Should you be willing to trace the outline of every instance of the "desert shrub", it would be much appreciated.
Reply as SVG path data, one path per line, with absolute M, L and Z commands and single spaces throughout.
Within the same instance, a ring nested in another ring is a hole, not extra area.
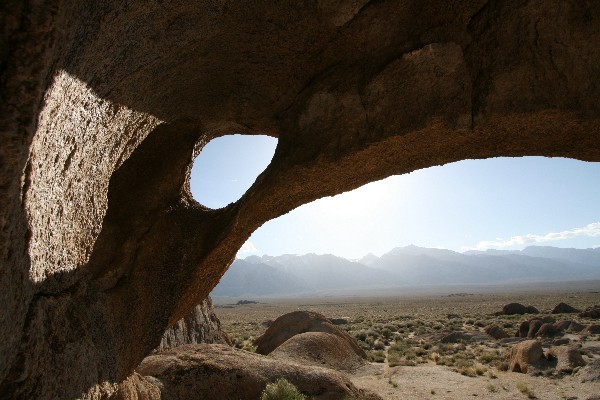
M 268 383 L 261 395 L 261 400 L 306 400 L 307 398 L 291 383 L 284 378 L 280 378 L 274 383 Z
M 367 333 L 364 331 L 360 331 L 355 334 L 356 339 L 360 340 L 361 341 L 365 341 L 367 338 Z
M 497 391 L 497 387 L 490 383 L 489 382 L 486 386 L 487 390 L 492 393 L 496 393 Z
M 385 348 L 385 343 L 379 340 L 378 340 L 374 343 L 373 348 L 376 350 L 384 350 Z
M 373 350 L 375 351 L 370 351 L 367 353 L 368 359 L 369 361 L 374 362 L 381 363 L 385 362 L 385 354 L 383 351 L 379 350 Z
M 525 395 L 530 399 L 535 399 L 536 397 L 534 393 L 527 385 L 527 384 L 521 381 L 518 381 L 516 385 L 517 389 L 523 394 Z

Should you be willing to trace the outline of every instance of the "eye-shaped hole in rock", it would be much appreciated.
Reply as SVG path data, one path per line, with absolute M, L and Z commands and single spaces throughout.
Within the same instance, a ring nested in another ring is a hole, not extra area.
M 268 166 L 272 159 L 277 145 L 277 139 L 264 135 L 245 135 L 235 134 L 215 138 L 205 145 L 199 155 L 195 159 L 191 174 L 190 187 L 194 199 L 205 206 L 216 209 L 224 207 L 238 200 L 254 182 L 259 174 Z

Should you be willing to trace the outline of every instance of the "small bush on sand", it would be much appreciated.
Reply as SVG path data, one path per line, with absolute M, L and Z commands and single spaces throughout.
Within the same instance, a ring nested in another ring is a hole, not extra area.
M 261 400 L 306 400 L 307 398 L 292 384 L 284 378 L 280 378 L 274 383 L 268 383 L 261 395 Z
M 519 391 L 530 399 L 535 399 L 536 397 L 532 390 L 528 387 L 526 383 L 522 382 L 517 382 L 516 386 Z

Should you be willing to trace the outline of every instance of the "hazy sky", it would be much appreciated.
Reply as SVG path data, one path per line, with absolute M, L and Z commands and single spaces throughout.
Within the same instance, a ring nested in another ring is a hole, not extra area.
M 471 249 L 521 249 L 531 244 L 584 248 L 600 246 L 600 163 L 590 163 L 558 158 L 527 157 L 464 161 L 393 177 L 366 185 L 354 191 L 318 200 L 303 206 L 275 220 L 269 221 L 253 234 L 238 255 L 242 258 L 252 254 L 261 255 L 328 253 L 349 258 L 359 258 L 371 252 L 379 256 L 395 247 L 410 245 L 444 248 L 459 251 Z M 207 207 L 220 208 L 239 198 L 271 160 L 277 141 L 271 137 L 233 135 L 211 140 L 196 160 L 192 174 L 191 190 L 195 198 Z

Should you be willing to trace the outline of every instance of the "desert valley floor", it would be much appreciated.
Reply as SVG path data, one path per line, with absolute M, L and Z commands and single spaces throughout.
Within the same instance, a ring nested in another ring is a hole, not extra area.
M 591 330 L 557 332 L 549 337 L 537 337 L 546 354 L 552 346 L 576 348 L 586 365 L 561 368 L 556 366 L 527 373 L 512 372 L 506 355 L 521 339 L 514 337 L 522 322 L 536 318 L 550 318 L 558 324 L 562 321 L 575 321 L 586 327 L 598 325 L 598 319 L 583 317 L 576 313 L 551 314 L 551 310 L 561 302 L 580 310 L 600 304 L 600 281 L 565 284 L 542 284 L 513 287 L 486 287 L 438 288 L 427 290 L 406 290 L 376 295 L 326 294 L 309 298 L 266 299 L 248 299 L 250 304 L 238 299 L 214 298 L 217 313 L 224 329 L 236 347 L 253 352 L 253 340 L 263 334 L 271 322 L 283 314 L 299 310 L 314 311 L 337 321 L 338 326 L 355 338 L 368 355 L 368 363 L 360 368 L 345 372 L 357 387 L 367 389 L 386 399 L 457 399 L 474 398 L 497 399 L 600 399 L 600 335 Z M 540 313 L 520 315 L 498 315 L 504 305 L 514 302 L 534 306 Z M 499 327 L 510 336 L 497 341 L 484 333 L 491 326 Z M 457 341 L 447 337 L 454 332 Z

